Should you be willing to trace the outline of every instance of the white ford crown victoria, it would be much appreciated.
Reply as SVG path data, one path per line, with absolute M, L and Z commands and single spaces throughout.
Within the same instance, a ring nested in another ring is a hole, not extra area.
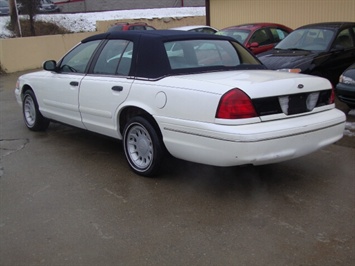
M 249 51 L 229 37 L 187 32 L 156 30 L 106 33 L 89 37 L 73 48 L 58 62 L 51 60 L 44 63 L 44 70 L 19 77 L 15 91 L 17 101 L 21 104 L 25 123 L 30 130 L 36 131 L 48 129 L 50 121 L 56 121 L 122 140 L 126 158 L 133 171 L 144 176 L 153 176 L 157 174 L 166 153 L 184 160 L 216 166 L 231 166 L 247 164 L 259 165 L 280 162 L 308 154 L 342 138 L 346 116 L 335 108 L 333 87 L 328 80 L 319 77 L 267 70 Z

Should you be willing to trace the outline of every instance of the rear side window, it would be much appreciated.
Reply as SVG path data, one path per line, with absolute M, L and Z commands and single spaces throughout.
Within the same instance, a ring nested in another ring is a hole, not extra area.
M 165 48 L 169 61 L 171 69 L 182 69 L 208 67 L 214 66 L 231 67 L 236 66 L 240 64 L 240 60 L 237 52 L 234 46 L 230 42 L 221 40 L 188 40 L 184 41 L 166 42 L 165 44 Z
M 113 75 L 120 75 L 125 76 L 129 75 L 131 64 L 132 59 L 133 43 L 129 41 L 125 40 L 109 40 L 101 52 L 94 67 L 93 72 L 94 74 Z
M 346 48 L 353 48 L 354 46 L 354 41 L 352 38 L 351 32 L 351 28 L 347 29 L 345 29 L 340 32 L 336 38 L 335 43 L 335 47 L 337 44 L 338 48 L 348 49 Z

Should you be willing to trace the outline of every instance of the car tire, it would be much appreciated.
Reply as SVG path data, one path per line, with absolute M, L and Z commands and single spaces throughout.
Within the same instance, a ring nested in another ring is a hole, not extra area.
M 29 90 L 24 93 L 22 109 L 23 113 L 23 115 L 27 128 L 33 131 L 43 131 L 47 129 L 49 125 L 50 121 L 44 117 L 42 115 L 39 110 L 37 100 L 33 91 Z
M 153 126 L 153 123 L 146 118 L 141 116 L 131 118 L 124 127 L 123 142 L 124 150 L 126 159 L 134 172 L 142 176 L 149 177 L 154 177 L 158 172 L 165 153 L 161 135 L 157 128 Z

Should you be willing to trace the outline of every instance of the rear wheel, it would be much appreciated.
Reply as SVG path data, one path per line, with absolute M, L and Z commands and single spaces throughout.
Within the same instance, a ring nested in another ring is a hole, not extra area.
M 49 124 L 49 120 L 42 116 L 42 115 L 39 110 L 37 101 L 33 91 L 29 90 L 24 93 L 23 104 L 23 114 L 26 126 L 31 130 L 34 131 L 42 131 L 48 128 Z
M 124 150 L 127 161 L 134 172 L 142 176 L 151 177 L 157 174 L 164 156 L 164 151 L 162 139 L 158 131 L 149 120 L 141 116 L 137 116 L 129 120 L 124 129 L 123 142 Z

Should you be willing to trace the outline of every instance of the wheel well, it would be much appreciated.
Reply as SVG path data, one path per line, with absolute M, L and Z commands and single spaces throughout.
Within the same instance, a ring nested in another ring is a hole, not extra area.
M 23 99 L 25 92 L 31 90 L 29 91 L 33 91 L 31 87 L 28 85 L 24 85 L 22 89 L 22 91 L 21 95 L 22 99 Z
M 160 128 L 159 127 L 153 116 L 146 111 L 142 109 L 137 107 L 131 106 L 132 107 L 127 107 L 123 110 L 121 112 L 119 116 L 119 130 L 122 135 L 123 135 L 123 131 L 126 124 L 131 118 L 137 116 L 141 116 L 145 118 L 150 122 L 151 122 L 152 126 L 154 126 L 157 131 L 157 133 L 161 136 Z

